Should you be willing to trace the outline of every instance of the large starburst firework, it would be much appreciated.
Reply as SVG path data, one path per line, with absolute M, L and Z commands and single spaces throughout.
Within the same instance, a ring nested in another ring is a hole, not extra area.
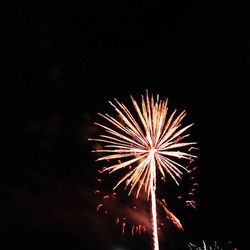
M 168 116 L 168 99 L 160 100 L 159 95 L 155 98 L 152 94 L 151 99 L 147 92 L 145 97 L 142 96 L 141 108 L 131 95 L 132 104 L 136 115 L 133 115 L 126 106 L 115 99 L 114 103 L 110 102 L 117 113 L 118 118 L 105 114 L 99 114 L 109 125 L 94 123 L 104 129 L 105 133 L 100 135 L 97 139 L 89 139 L 103 144 L 105 148 L 92 150 L 95 152 L 106 154 L 96 160 L 99 161 L 117 161 L 110 166 L 104 169 L 104 171 L 114 172 L 127 167 L 129 171 L 118 181 L 114 188 L 125 182 L 125 187 L 129 187 L 129 195 L 136 187 L 136 198 L 137 198 L 143 186 L 148 198 L 151 197 L 154 249 L 159 249 L 158 242 L 156 212 L 156 199 L 155 195 L 157 170 L 158 170 L 164 179 L 168 174 L 175 182 L 178 186 L 183 171 L 189 171 L 180 160 L 182 159 L 191 160 L 196 156 L 188 152 L 196 142 L 187 142 L 182 141 L 190 135 L 185 132 L 194 124 L 182 127 L 181 123 L 186 115 L 185 110 L 178 115 L 176 110 Z

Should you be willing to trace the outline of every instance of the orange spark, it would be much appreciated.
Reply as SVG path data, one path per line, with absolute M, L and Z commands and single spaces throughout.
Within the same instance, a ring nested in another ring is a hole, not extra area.
M 97 213 L 99 211 L 102 206 L 103 208 L 103 204 L 99 204 L 97 207 Z

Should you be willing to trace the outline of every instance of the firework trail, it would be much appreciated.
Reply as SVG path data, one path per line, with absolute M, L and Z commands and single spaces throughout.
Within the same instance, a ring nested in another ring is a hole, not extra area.
M 157 171 L 159 171 L 164 179 L 168 174 L 178 186 L 183 171 L 189 171 L 183 163 L 179 162 L 182 159 L 192 161 L 196 156 L 189 152 L 197 142 L 184 142 L 182 141 L 190 135 L 185 132 L 194 124 L 191 124 L 182 128 L 181 123 L 186 114 L 185 110 L 177 115 L 176 109 L 167 119 L 168 113 L 168 99 L 160 100 L 158 94 L 155 100 L 153 94 L 150 98 L 146 91 L 146 97 L 142 96 L 141 108 L 131 95 L 132 104 L 133 104 L 136 116 L 133 116 L 126 106 L 115 99 L 115 103 L 110 102 L 119 116 L 119 119 L 106 114 L 99 114 L 109 125 L 94 123 L 98 126 L 104 129 L 106 133 L 102 134 L 97 139 L 88 139 L 104 144 L 104 148 L 92 150 L 95 152 L 105 154 L 96 161 L 110 161 L 117 160 L 119 161 L 102 170 L 111 173 L 126 168 L 129 170 L 118 182 L 114 188 L 125 182 L 125 188 L 129 187 L 129 196 L 136 188 L 136 198 L 137 198 L 143 186 L 148 199 L 151 198 L 152 225 L 152 232 L 153 246 L 154 250 L 159 250 L 157 226 L 156 199 L 156 179 Z

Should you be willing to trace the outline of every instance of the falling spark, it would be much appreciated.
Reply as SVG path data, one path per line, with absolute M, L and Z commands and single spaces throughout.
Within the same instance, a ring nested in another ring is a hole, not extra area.
M 196 208 L 196 202 L 193 200 L 187 200 L 186 203 L 187 206 L 190 206 L 194 208 L 195 210 Z
M 126 224 L 125 221 L 122 225 L 122 234 L 126 233 L 125 232 L 125 228 Z
M 183 228 L 181 223 L 179 219 L 171 212 L 169 210 L 166 205 L 164 199 L 162 203 L 161 201 L 161 206 L 162 206 L 167 216 L 167 217 L 178 229 L 183 231 Z
M 99 204 L 97 207 L 97 211 L 99 211 L 102 206 L 103 208 L 103 204 Z
M 105 144 L 103 149 L 94 149 L 93 152 L 102 153 L 106 155 L 97 159 L 97 161 L 106 161 L 118 160 L 118 163 L 112 164 L 108 167 L 103 169 L 103 172 L 108 171 L 112 173 L 127 167 L 129 171 L 119 180 L 114 189 L 118 187 L 120 184 L 125 183 L 125 188 L 129 187 L 129 196 L 135 189 L 137 199 L 143 186 L 148 199 L 151 198 L 152 224 L 152 237 L 154 250 L 159 250 L 156 205 L 156 179 L 157 171 L 159 171 L 165 180 L 166 174 L 170 176 L 178 186 L 183 171 L 190 172 L 185 166 L 176 160 L 184 159 L 191 162 L 196 156 L 189 152 L 196 142 L 184 142 L 182 141 L 190 135 L 185 133 L 193 124 L 181 128 L 181 123 L 186 114 L 185 110 L 178 115 L 176 109 L 167 119 L 168 109 L 168 100 L 160 100 L 158 94 L 155 101 L 153 94 L 150 99 L 147 91 L 146 97 L 142 96 L 141 108 L 132 96 L 130 96 L 137 116 L 137 120 L 132 114 L 126 106 L 115 99 L 115 103 L 110 102 L 119 116 L 119 120 L 107 114 L 98 114 L 112 126 L 108 126 L 98 123 L 94 123 L 98 126 L 104 129 L 106 133 L 101 135 L 96 139 L 89 139 L 89 140 Z

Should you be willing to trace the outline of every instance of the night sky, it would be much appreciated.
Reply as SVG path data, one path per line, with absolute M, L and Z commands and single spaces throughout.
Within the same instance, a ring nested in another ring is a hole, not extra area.
M 1 84 L 1 140 L 2 144 L 0 182 L 0 249 L 44 249 L 63 250 L 93 249 L 116 250 L 151 249 L 148 236 L 132 238 L 129 234 L 122 235 L 113 222 L 96 212 L 96 199 L 94 192 L 96 185 L 96 172 L 101 165 L 95 162 L 96 156 L 91 152 L 92 146 L 87 139 L 101 132 L 92 124 L 99 119 L 97 112 L 114 114 L 112 108 L 107 102 L 115 98 L 130 106 L 130 94 L 137 99 L 147 91 L 169 98 L 170 109 L 187 110 L 186 124 L 195 122 L 190 132 L 193 140 L 198 141 L 197 180 L 200 186 L 196 196 L 197 210 L 177 207 L 176 215 L 183 220 L 184 233 L 179 233 L 171 224 L 160 241 L 160 249 L 183 249 L 184 242 L 211 241 L 217 240 L 223 246 L 231 241 L 230 250 L 236 245 L 239 249 L 247 249 L 246 229 L 249 212 L 246 208 L 249 195 L 247 191 L 249 163 L 247 137 L 249 125 L 249 112 L 248 108 L 249 94 L 247 87 L 249 80 L 249 28 L 247 24 L 248 14 L 245 6 L 229 1 L 142 1 L 134 2 L 105 0 L 101 1 L 92 0 L 58 5 L 52 3 L 5 5 L 1 10 L 0 54 L 2 63 L 0 76 Z

